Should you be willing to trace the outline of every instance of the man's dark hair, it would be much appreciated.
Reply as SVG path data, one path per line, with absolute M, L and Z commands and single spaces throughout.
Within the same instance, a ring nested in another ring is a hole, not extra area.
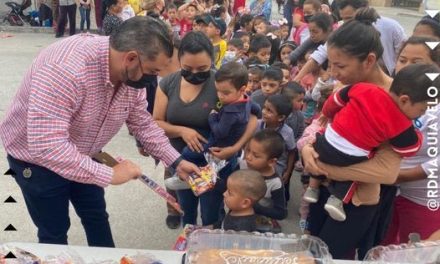
M 265 153 L 268 157 L 268 159 L 279 158 L 280 158 L 283 153 L 285 149 L 285 142 L 283 138 L 279 133 L 274 130 L 270 129 L 265 129 L 258 132 L 253 136 L 251 140 L 253 140 L 263 145 Z
M 270 67 L 264 72 L 263 77 L 263 79 L 273 80 L 277 81 L 281 83 L 283 79 L 283 74 L 280 68 L 274 67 Z
M 247 85 L 248 81 L 248 72 L 245 66 L 239 63 L 235 62 L 230 62 L 221 66 L 221 67 L 215 74 L 215 81 L 217 82 L 230 81 L 236 90 L 238 90 Z
M 440 68 L 433 64 L 413 64 L 404 67 L 397 73 L 393 81 L 391 86 L 390 91 L 396 95 L 407 95 L 410 99 L 412 103 L 422 102 L 434 99 L 428 91 L 431 87 L 435 87 L 435 89 L 439 89 L 440 85 L 440 78 L 437 78 L 432 81 L 425 75 L 428 73 L 440 73 Z M 440 98 L 440 93 L 437 92 L 436 98 Z
M 169 29 L 163 21 L 149 17 L 136 16 L 123 22 L 112 34 L 110 37 L 110 46 L 114 49 L 121 52 L 136 51 L 142 56 L 146 57 L 150 60 L 154 60 L 159 53 L 164 52 L 167 57 L 172 57 L 173 53 L 173 46 L 172 37 Z
M 250 43 L 249 50 L 250 53 L 257 53 L 260 49 L 267 48 L 271 48 L 271 43 L 268 38 L 264 35 L 260 34 L 256 34 L 252 39 Z

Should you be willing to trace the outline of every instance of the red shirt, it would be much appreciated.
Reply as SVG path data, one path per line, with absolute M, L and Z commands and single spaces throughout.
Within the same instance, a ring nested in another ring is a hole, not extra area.
M 331 124 L 332 129 L 339 135 L 354 145 L 367 151 L 371 151 L 383 142 L 389 140 L 395 151 L 403 156 L 409 156 L 413 155 L 420 149 L 422 141 L 422 134 L 414 128 L 411 121 L 404 115 L 388 93 L 378 86 L 368 83 L 359 83 L 354 85 L 345 87 L 335 93 L 325 102 L 322 113 L 333 120 Z
M 192 21 L 191 21 L 187 19 L 184 19 L 180 20 L 180 37 L 183 38 L 186 34 L 187 33 L 192 30 Z
M 123 85 L 116 89 L 110 81 L 109 64 L 109 38 L 82 34 L 67 38 L 51 45 L 39 54 L 25 75 L 12 104 L 0 126 L 0 135 L 6 152 L 17 159 L 44 167 L 70 180 L 102 186 L 108 185 L 112 179 L 113 169 L 93 161 L 90 156 L 99 152 L 118 132 L 123 125 L 127 124 L 128 128 L 141 143 L 145 151 L 162 160 L 169 167 L 180 155 L 170 144 L 162 129 L 156 123 L 146 109 L 146 90 L 133 88 Z

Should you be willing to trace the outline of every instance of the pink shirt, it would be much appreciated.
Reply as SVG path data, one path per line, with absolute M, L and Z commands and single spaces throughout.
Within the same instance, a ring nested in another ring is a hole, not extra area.
M 162 129 L 160 129 L 146 109 L 146 89 L 136 89 L 123 85 L 116 90 L 110 81 L 109 66 L 109 38 L 91 35 L 77 35 L 55 43 L 42 51 L 37 57 L 25 75 L 11 106 L 0 126 L 0 136 L 7 153 L 17 159 L 44 167 L 72 181 L 94 184 L 104 187 L 110 183 L 113 173 L 113 169 L 93 161 L 90 156 L 100 151 L 116 134 L 124 123 L 143 146 L 145 151 L 162 160 L 169 167 L 180 155 L 170 144 Z

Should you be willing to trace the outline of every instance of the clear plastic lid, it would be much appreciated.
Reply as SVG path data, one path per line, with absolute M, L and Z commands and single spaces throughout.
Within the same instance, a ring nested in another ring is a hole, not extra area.
M 379 246 L 372 249 L 368 252 L 366 258 L 365 256 L 365 261 L 371 261 L 378 264 L 383 263 L 395 263 L 404 264 L 408 263 L 427 264 L 440 264 L 440 241 L 427 241 L 423 242 L 419 242 L 411 244 L 407 244 L 384 246 Z
M 194 232 L 190 235 L 185 263 L 190 264 L 207 263 L 211 264 L 224 263 L 233 264 L 238 263 L 245 264 L 249 263 L 280 264 L 292 264 L 321 263 L 323 264 L 332 263 L 332 258 L 325 243 L 318 238 L 306 235 L 300 236 L 293 234 L 289 235 L 268 233 L 254 233 L 217 230 L 210 230 L 202 229 Z

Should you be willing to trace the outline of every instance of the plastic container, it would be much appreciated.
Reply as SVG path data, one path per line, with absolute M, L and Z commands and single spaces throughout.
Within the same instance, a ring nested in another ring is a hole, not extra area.
M 209 230 L 204 229 L 197 230 L 190 235 L 188 245 L 188 250 L 185 259 L 185 264 L 197 264 L 202 263 L 217 264 L 224 263 L 233 264 L 237 263 L 244 264 L 253 263 L 276 264 L 300 264 L 317 263 L 322 264 L 333 263 L 326 244 L 318 238 L 305 235 L 301 236 L 280 234 L 239 232 L 219 230 Z
M 440 241 L 426 241 L 424 242 L 419 242 L 412 244 L 407 244 L 384 246 L 379 246 L 372 249 L 368 252 L 366 258 L 365 256 L 365 261 L 370 261 L 379 264 L 390 264 L 395 263 L 404 264 L 408 263 L 427 264 L 440 264 Z

